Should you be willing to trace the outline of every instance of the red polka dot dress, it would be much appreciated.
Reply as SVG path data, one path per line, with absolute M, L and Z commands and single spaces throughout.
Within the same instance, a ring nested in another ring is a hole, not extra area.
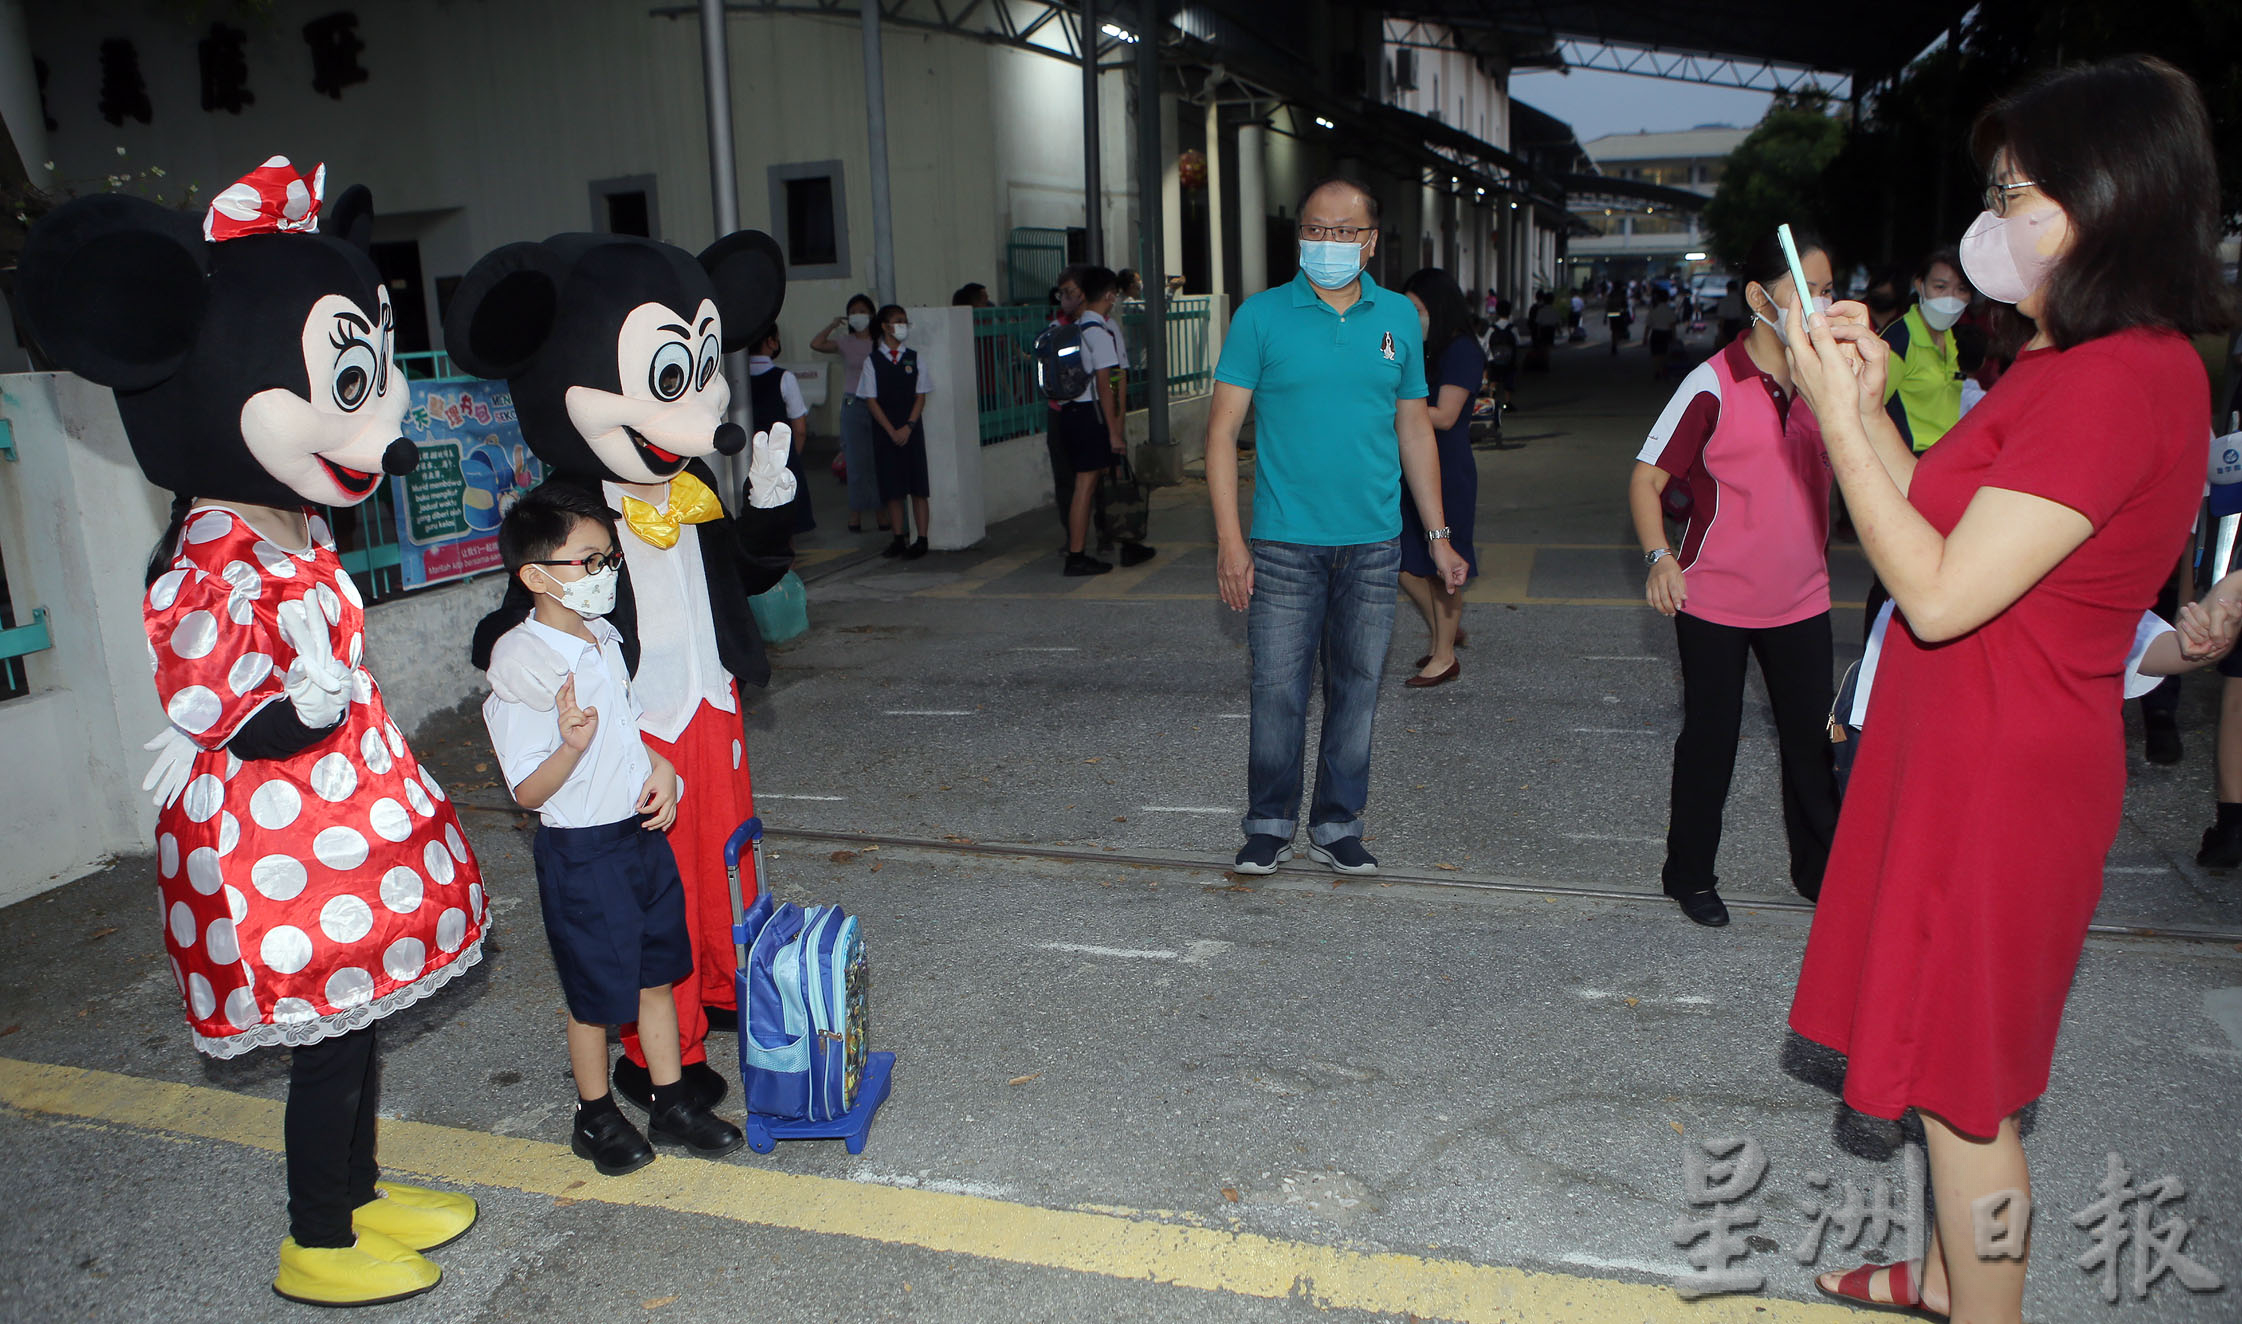
M 149 589 L 144 614 L 158 692 L 171 722 L 203 748 L 183 793 L 158 819 L 158 872 L 166 944 L 199 1050 L 223 1059 L 268 1044 L 303 1045 L 365 1026 L 426 996 L 479 960 L 487 913 L 479 869 L 444 792 L 409 750 L 363 665 L 363 602 L 338 560 L 325 521 L 311 514 L 309 548 L 279 548 L 224 506 L 203 506 L 188 515 L 175 562 Z M 282 681 L 296 655 L 277 627 L 280 604 L 310 596 L 329 614 L 334 651 L 352 667 L 352 699 L 335 733 L 287 759 L 240 761 L 223 745 L 266 704 L 289 702 Z

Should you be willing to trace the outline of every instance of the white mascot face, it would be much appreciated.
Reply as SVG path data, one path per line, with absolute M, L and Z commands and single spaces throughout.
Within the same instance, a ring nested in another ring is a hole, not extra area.
M 675 310 L 660 302 L 644 303 L 627 314 L 617 338 L 619 393 L 575 384 L 567 389 L 564 402 L 570 420 L 607 470 L 626 483 L 664 482 L 684 469 L 688 459 L 717 451 L 717 429 L 725 423 L 730 401 L 730 386 L 722 370 L 722 324 L 714 302 L 704 298 L 691 318 L 681 320 Z
M 361 503 L 382 482 L 384 454 L 399 438 L 410 395 L 394 363 L 394 314 L 386 288 L 379 288 L 377 307 L 369 311 L 345 295 L 328 293 L 313 304 L 300 336 L 310 394 L 308 399 L 280 387 L 257 392 L 244 403 L 240 417 L 241 436 L 259 465 L 310 503 L 342 507 Z

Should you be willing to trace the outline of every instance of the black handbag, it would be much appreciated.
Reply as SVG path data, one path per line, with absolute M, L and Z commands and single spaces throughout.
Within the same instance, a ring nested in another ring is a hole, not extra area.
M 1098 504 L 1098 530 L 1103 541 L 1119 544 L 1144 542 L 1148 534 L 1150 487 L 1135 476 L 1126 454 L 1116 455 L 1115 464 L 1102 471 L 1100 482 L 1101 499 Z

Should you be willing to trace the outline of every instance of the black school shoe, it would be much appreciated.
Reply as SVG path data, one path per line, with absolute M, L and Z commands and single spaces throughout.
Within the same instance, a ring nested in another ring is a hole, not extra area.
M 1729 913 L 1724 903 L 1715 890 L 1707 889 L 1703 891 L 1676 896 L 1676 900 L 1683 912 L 1692 921 L 1705 927 L 1722 927 L 1729 923 Z
M 1114 568 L 1112 564 L 1081 553 L 1069 552 L 1062 574 L 1069 577 L 1089 576 L 1107 573 Z
M 2145 757 L 2150 763 L 2167 766 L 2181 762 L 2184 757 L 2184 746 L 2176 721 L 2168 718 L 2145 722 Z
M 902 553 L 903 559 L 914 560 L 925 556 L 929 550 L 928 542 L 925 537 L 921 537 L 910 543 Z
M 704 1157 L 720 1157 L 736 1150 L 744 1144 L 746 1138 L 740 1128 L 717 1116 L 706 1106 L 689 1099 L 656 1110 L 649 1115 L 648 1134 L 655 1143 L 681 1145 Z
M 2226 823 L 2216 823 L 2204 832 L 2196 861 L 2199 866 L 2212 869 L 2229 870 L 2242 864 L 2242 822 Z
M 1122 567 L 1131 567 L 1152 559 L 1156 554 L 1156 549 L 1142 543 L 1123 543 L 1118 550 L 1118 561 Z
M 894 558 L 903 556 L 907 549 L 908 545 L 903 535 L 897 534 L 890 543 L 880 554 L 884 558 Z
M 625 1175 L 645 1166 L 655 1158 L 655 1153 L 645 1138 L 611 1102 L 605 1107 L 588 1111 L 579 1105 L 572 1130 L 571 1149 L 577 1156 L 591 1161 L 600 1174 L 611 1176 Z
M 617 1060 L 613 1075 L 614 1090 L 642 1110 L 651 1111 L 653 1107 L 653 1085 L 648 1068 L 633 1062 L 626 1056 Z M 728 1093 L 728 1081 L 704 1060 L 682 1067 L 681 1082 L 692 1087 L 691 1099 L 703 1107 L 714 1107 Z

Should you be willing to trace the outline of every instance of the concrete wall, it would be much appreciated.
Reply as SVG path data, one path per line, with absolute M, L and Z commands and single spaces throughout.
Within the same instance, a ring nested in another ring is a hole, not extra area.
M 0 905 L 77 876 L 113 853 L 147 848 L 156 815 L 137 789 L 147 761 L 139 745 L 167 724 L 149 677 L 150 651 L 140 622 L 145 562 L 168 514 L 168 501 L 146 483 L 132 459 L 109 390 L 60 373 L 0 377 L 0 414 L 12 424 L 19 460 L 0 464 L 0 545 L 18 624 L 28 623 L 34 606 L 48 609 L 53 647 L 23 659 L 31 694 L 0 705 Z

